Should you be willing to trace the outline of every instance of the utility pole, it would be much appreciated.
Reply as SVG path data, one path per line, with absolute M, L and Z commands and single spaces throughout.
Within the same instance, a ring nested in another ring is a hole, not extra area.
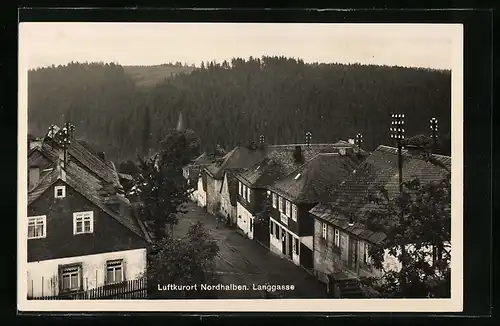
M 311 143 L 312 136 L 311 132 L 307 131 L 305 137 L 306 145 L 309 147 Z
M 396 139 L 397 143 L 398 153 L 398 160 L 399 182 L 399 189 L 401 196 L 403 192 L 402 161 L 402 151 L 404 136 L 404 114 L 392 114 L 392 120 L 390 130 L 391 133 L 390 136 L 392 139 Z M 406 258 L 407 258 L 405 245 L 402 243 L 400 247 L 402 259 L 401 260 L 402 268 L 406 267 Z M 400 225 L 403 226 L 404 224 L 404 216 L 402 210 L 400 206 Z M 400 286 L 404 287 L 406 282 L 402 274 L 401 276 L 400 281 Z M 404 226 L 402 229 L 404 230 Z
M 390 135 L 391 139 L 396 139 L 397 143 L 398 153 L 398 160 L 399 182 L 399 189 L 401 194 L 403 191 L 402 165 L 402 151 L 404 136 L 404 114 L 392 114 L 392 120 L 390 130 L 391 134 Z
M 433 143 L 433 147 L 432 152 L 435 153 L 437 149 L 438 128 L 438 121 L 436 118 L 432 118 L 431 120 L 430 118 L 430 128 L 432 132 L 431 139 L 432 137 Z
M 363 142 L 363 137 L 361 133 L 357 133 L 355 137 L 355 144 L 358 148 L 358 151 L 361 152 L 361 145 Z
M 65 126 L 59 133 L 59 135 L 60 139 L 58 140 L 59 144 L 62 148 L 64 152 L 64 168 L 66 168 L 67 164 L 67 150 L 71 143 L 71 139 L 70 138 L 68 129 Z

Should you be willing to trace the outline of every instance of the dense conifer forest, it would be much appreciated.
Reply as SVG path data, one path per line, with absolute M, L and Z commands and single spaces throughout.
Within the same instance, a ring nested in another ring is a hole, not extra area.
M 39 136 L 46 132 L 51 124 L 70 120 L 76 127 L 76 134 L 115 160 L 123 161 L 147 152 L 149 148 L 155 149 L 170 129 L 175 127 L 181 111 L 187 128 L 194 130 L 201 139 L 201 150 L 212 152 L 218 143 L 227 149 L 253 141 L 258 142 L 261 134 L 265 136 L 266 142 L 276 144 L 303 142 L 306 131 L 312 131 L 312 142 L 333 142 L 354 137 L 356 133 L 363 133 L 364 149 L 371 150 L 380 144 L 390 145 L 389 126 L 391 113 L 404 113 L 406 118 L 405 132 L 408 137 L 418 134 L 429 134 L 429 119 L 435 117 L 439 120 L 440 152 L 448 155 L 450 151 L 451 75 L 449 71 L 396 67 L 313 63 L 308 65 L 299 59 L 281 57 L 235 58 L 228 62 L 204 62 L 197 68 L 184 66 L 180 63 L 171 66 L 163 79 L 158 79 L 158 70 L 125 67 L 112 63 L 70 63 L 66 65 L 41 68 L 29 72 L 28 85 L 29 133 Z M 148 70 L 154 78 L 148 81 Z

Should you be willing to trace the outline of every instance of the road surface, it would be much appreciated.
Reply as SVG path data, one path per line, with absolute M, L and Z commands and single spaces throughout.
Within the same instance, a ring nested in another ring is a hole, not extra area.
M 175 228 L 174 232 L 177 237 L 183 234 L 197 221 L 201 221 L 218 243 L 220 251 L 216 259 L 216 272 L 218 276 L 218 282 L 227 285 L 240 286 L 240 290 L 217 291 L 217 298 L 238 299 L 262 298 L 265 294 L 262 285 L 285 287 L 284 289 L 273 292 L 283 298 L 326 298 L 326 288 L 312 276 L 302 269 L 289 261 L 272 254 L 268 249 L 238 233 L 235 229 L 230 229 L 224 226 L 216 227 L 215 217 L 194 204 L 190 202 L 187 206 L 188 212 L 179 216 L 179 223 Z

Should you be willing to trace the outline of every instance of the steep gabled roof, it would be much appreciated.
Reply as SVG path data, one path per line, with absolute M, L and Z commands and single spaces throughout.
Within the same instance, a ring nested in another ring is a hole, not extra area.
M 117 186 L 120 186 L 118 174 L 112 162 L 108 161 L 103 161 L 90 147 L 84 140 L 73 139 L 67 151 L 68 155 L 74 158 L 90 171 L 96 174 L 100 178 Z M 58 158 L 60 150 L 54 139 L 46 138 L 42 146 L 41 151 L 54 162 L 56 162 Z
M 28 206 L 36 200 L 56 182 L 61 179 L 65 184 L 73 189 L 102 210 L 121 224 L 139 236 L 147 240 L 147 236 L 140 227 L 139 223 L 134 217 L 130 208 L 130 204 L 126 198 L 119 195 L 115 197 L 120 203 L 122 210 L 117 212 L 109 207 L 106 203 L 106 199 L 101 191 L 108 188 L 108 184 L 100 180 L 78 164 L 69 161 L 65 170 L 65 177 L 63 177 L 60 168 L 56 167 L 41 180 L 35 188 L 28 193 Z
M 334 192 L 342 181 L 349 176 L 359 163 L 358 157 L 351 155 L 341 155 L 337 153 L 320 153 L 298 168 L 280 180 L 270 185 L 269 189 L 283 196 L 296 203 L 308 203 L 327 202 L 331 200 Z
M 251 149 L 244 147 L 238 146 L 217 161 L 205 167 L 205 169 L 210 176 L 216 179 L 222 179 L 224 175 L 224 171 L 228 169 L 234 169 L 247 168 L 267 155 L 269 151 L 269 147 L 263 148 Z
M 396 196 L 399 191 L 398 160 L 397 148 L 381 145 L 343 181 L 333 195 L 333 201 L 319 204 L 309 211 L 313 215 L 373 243 L 377 243 L 385 239 L 385 234 L 378 232 L 372 232 L 365 227 L 367 213 L 376 207 L 369 198 L 377 193 L 381 187 L 385 188 L 390 197 Z M 403 181 L 411 181 L 416 177 L 423 183 L 442 180 L 448 175 L 451 168 L 451 157 L 439 155 L 432 155 L 428 157 L 411 155 L 406 149 L 403 153 Z M 356 222 L 353 227 L 348 225 L 350 214 L 354 217 Z
M 206 153 L 203 153 L 192 161 L 189 165 L 207 165 L 212 163 L 211 159 L 209 157 Z
M 338 142 L 333 144 L 313 144 L 309 145 L 299 144 L 274 146 L 270 146 L 269 154 L 264 158 L 240 174 L 238 178 L 248 186 L 252 188 L 262 188 L 270 184 L 275 182 L 299 167 L 305 162 L 310 160 L 320 153 L 338 153 L 341 148 L 350 150 L 354 148 L 354 145 L 344 142 Z M 294 154 L 296 146 L 300 146 L 303 159 L 300 161 L 295 161 Z

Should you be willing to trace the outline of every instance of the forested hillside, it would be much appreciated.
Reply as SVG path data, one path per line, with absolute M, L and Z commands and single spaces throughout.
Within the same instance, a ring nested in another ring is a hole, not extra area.
M 50 124 L 70 120 L 75 124 L 77 137 L 82 137 L 117 161 L 128 159 L 150 147 L 155 148 L 169 129 L 175 127 L 179 114 L 182 110 L 185 125 L 196 132 L 201 139 L 203 150 L 212 151 L 217 143 L 227 148 L 257 140 L 263 134 L 269 143 L 303 142 L 305 131 L 312 131 L 313 142 L 332 142 L 353 137 L 358 132 L 363 134 L 365 148 L 370 150 L 381 144 L 391 144 L 388 131 L 391 113 L 406 113 L 406 136 L 429 133 L 429 119 L 434 116 L 439 120 L 441 152 L 449 154 L 451 100 L 451 85 L 450 72 L 394 67 L 330 64 L 306 64 L 301 60 L 278 57 L 236 59 L 222 63 L 206 62 L 190 72 L 168 74 L 162 79 L 158 79 L 158 72 L 152 71 L 158 83 L 150 82 L 148 87 L 138 82 L 127 68 L 114 64 L 90 63 L 73 63 L 63 66 L 39 69 L 29 72 L 29 131 L 36 135 L 46 132 Z M 146 70 L 142 69 L 142 78 L 148 79 Z

